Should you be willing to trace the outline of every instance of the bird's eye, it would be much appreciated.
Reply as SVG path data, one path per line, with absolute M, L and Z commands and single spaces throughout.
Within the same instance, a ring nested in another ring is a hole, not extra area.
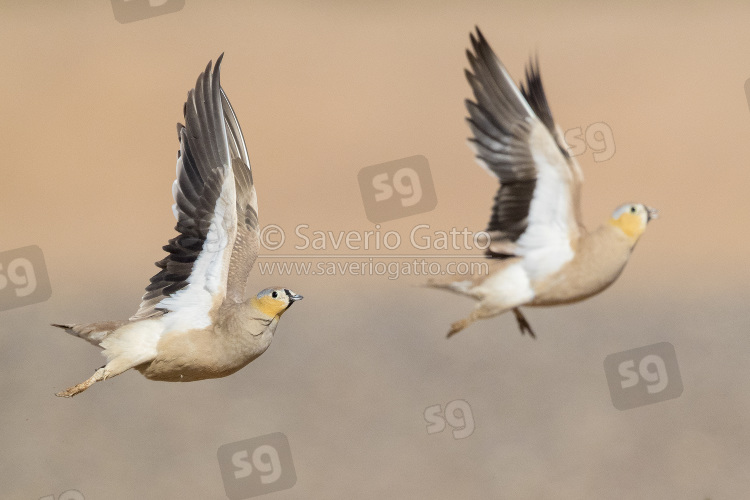
M 630 213 L 636 213 L 636 208 L 637 207 L 633 206 L 630 211 L 632 212 Z
M 272 297 L 275 298 L 279 297 L 278 296 L 278 293 L 275 291 L 272 292 Z

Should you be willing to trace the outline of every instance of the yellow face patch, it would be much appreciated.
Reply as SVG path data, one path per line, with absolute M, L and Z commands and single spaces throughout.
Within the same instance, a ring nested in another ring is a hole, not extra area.
M 252 303 L 255 308 L 267 316 L 272 317 L 282 314 L 286 309 L 286 304 L 282 301 L 269 296 L 265 296 L 259 299 L 257 298 L 252 298 Z
M 642 235 L 645 230 L 645 225 L 640 215 L 628 212 L 624 212 L 618 219 L 610 219 L 609 223 L 620 229 L 630 238 L 635 241 Z

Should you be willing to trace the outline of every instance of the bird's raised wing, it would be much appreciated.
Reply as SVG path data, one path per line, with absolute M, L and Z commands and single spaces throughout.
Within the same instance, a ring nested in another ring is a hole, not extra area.
M 171 187 L 175 203 L 172 208 L 177 221 L 176 230 L 180 233 L 162 248 L 169 254 L 155 265 L 162 270 L 151 278 L 140 307 L 131 320 L 148 318 L 172 311 L 188 310 L 196 328 L 209 322 L 209 312 L 222 303 L 229 294 L 233 299 L 244 293 L 245 283 L 238 285 L 243 276 L 245 281 L 257 254 L 258 240 L 257 205 L 245 144 L 234 113 L 220 86 L 221 55 L 211 72 L 211 62 L 199 77 L 194 89 L 189 92 L 184 108 L 185 125 L 177 125 L 180 147 L 177 164 L 177 178 Z
M 530 60 L 525 73 L 526 79 L 525 86 L 522 82 L 520 90 L 536 115 L 545 125 L 552 134 L 557 144 L 564 156 L 573 176 L 572 191 L 575 218 L 581 232 L 586 232 L 581 219 L 580 194 L 584 178 L 582 171 L 576 159 L 569 154 L 562 130 L 554 121 L 544 90 L 540 76 L 538 59 Z
M 525 256 L 535 272 L 548 275 L 573 257 L 571 242 L 579 237 L 581 230 L 578 194 L 582 180 L 578 166 L 568 155 L 552 117 L 537 69 L 533 64 L 527 72 L 527 86 L 520 91 L 477 27 L 477 36 L 471 35 L 472 51 L 466 51 L 472 71 L 465 71 L 477 102 L 465 101 L 470 115 L 468 121 L 474 137 L 469 140 L 476 152 L 478 162 L 500 181 L 488 228 L 491 238 L 491 243 L 487 253 L 492 257 Z
M 227 286 L 227 294 L 230 299 L 236 302 L 244 301 L 244 294 L 249 275 L 259 252 L 260 244 L 257 198 L 250 165 L 245 143 L 238 121 L 229 101 L 222 88 L 221 97 L 225 123 L 228 132 L 229 146 L 235 182 L 236 194 L 237 232 L 230 259 Z

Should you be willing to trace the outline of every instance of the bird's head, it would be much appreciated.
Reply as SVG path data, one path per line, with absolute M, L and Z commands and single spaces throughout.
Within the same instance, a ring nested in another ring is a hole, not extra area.
M 273 317 L 280 316 L 295 302 L 304 298 L 287 288 L 267 288 L 258 293 L 256 297 L 252 299 L 253 306 L 258 310 L 269 317 Z
M 633 203 L 628 203 L 619 207 L 614 211 L 610 220 L 610 224 L 618 228 L 635 243 L 645 230 L 648 223 L 652 220 L 658 218 L 658 211 L 643 204 Z

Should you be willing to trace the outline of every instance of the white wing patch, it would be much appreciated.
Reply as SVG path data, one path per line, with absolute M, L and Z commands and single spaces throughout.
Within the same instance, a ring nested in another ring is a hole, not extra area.
M 575 256 L 571 244 L 571 237 L 577 234 L 578 227 L 575 221 L 572 193 L 573 181 L 571 173 L 564 157 L 542 123 L 538 121 L 530 138 L 531 150 L 538 173 L 532 201 L 530 205 L 527 230 L 517 240 L 517 254 L 523 256 L 523 265 L 532 281 L 546 277 L 554 273 Z
M 217 200 L 209 230 L 201 252 L 195 262 L 191 273 L 187 280 L 188 286 L 161 300 L 157 307 L 172 311 L 170 322 L 174 322 L 167 330 L 178 328 L 205 328 L 211 324 L 210 312 L 214 305 L 222 302 L 226 294 L 226 286 L 231 248 L 235 239 L 237 222 L 235 182 L 231 167 L 227 170 L 220 195 Z

